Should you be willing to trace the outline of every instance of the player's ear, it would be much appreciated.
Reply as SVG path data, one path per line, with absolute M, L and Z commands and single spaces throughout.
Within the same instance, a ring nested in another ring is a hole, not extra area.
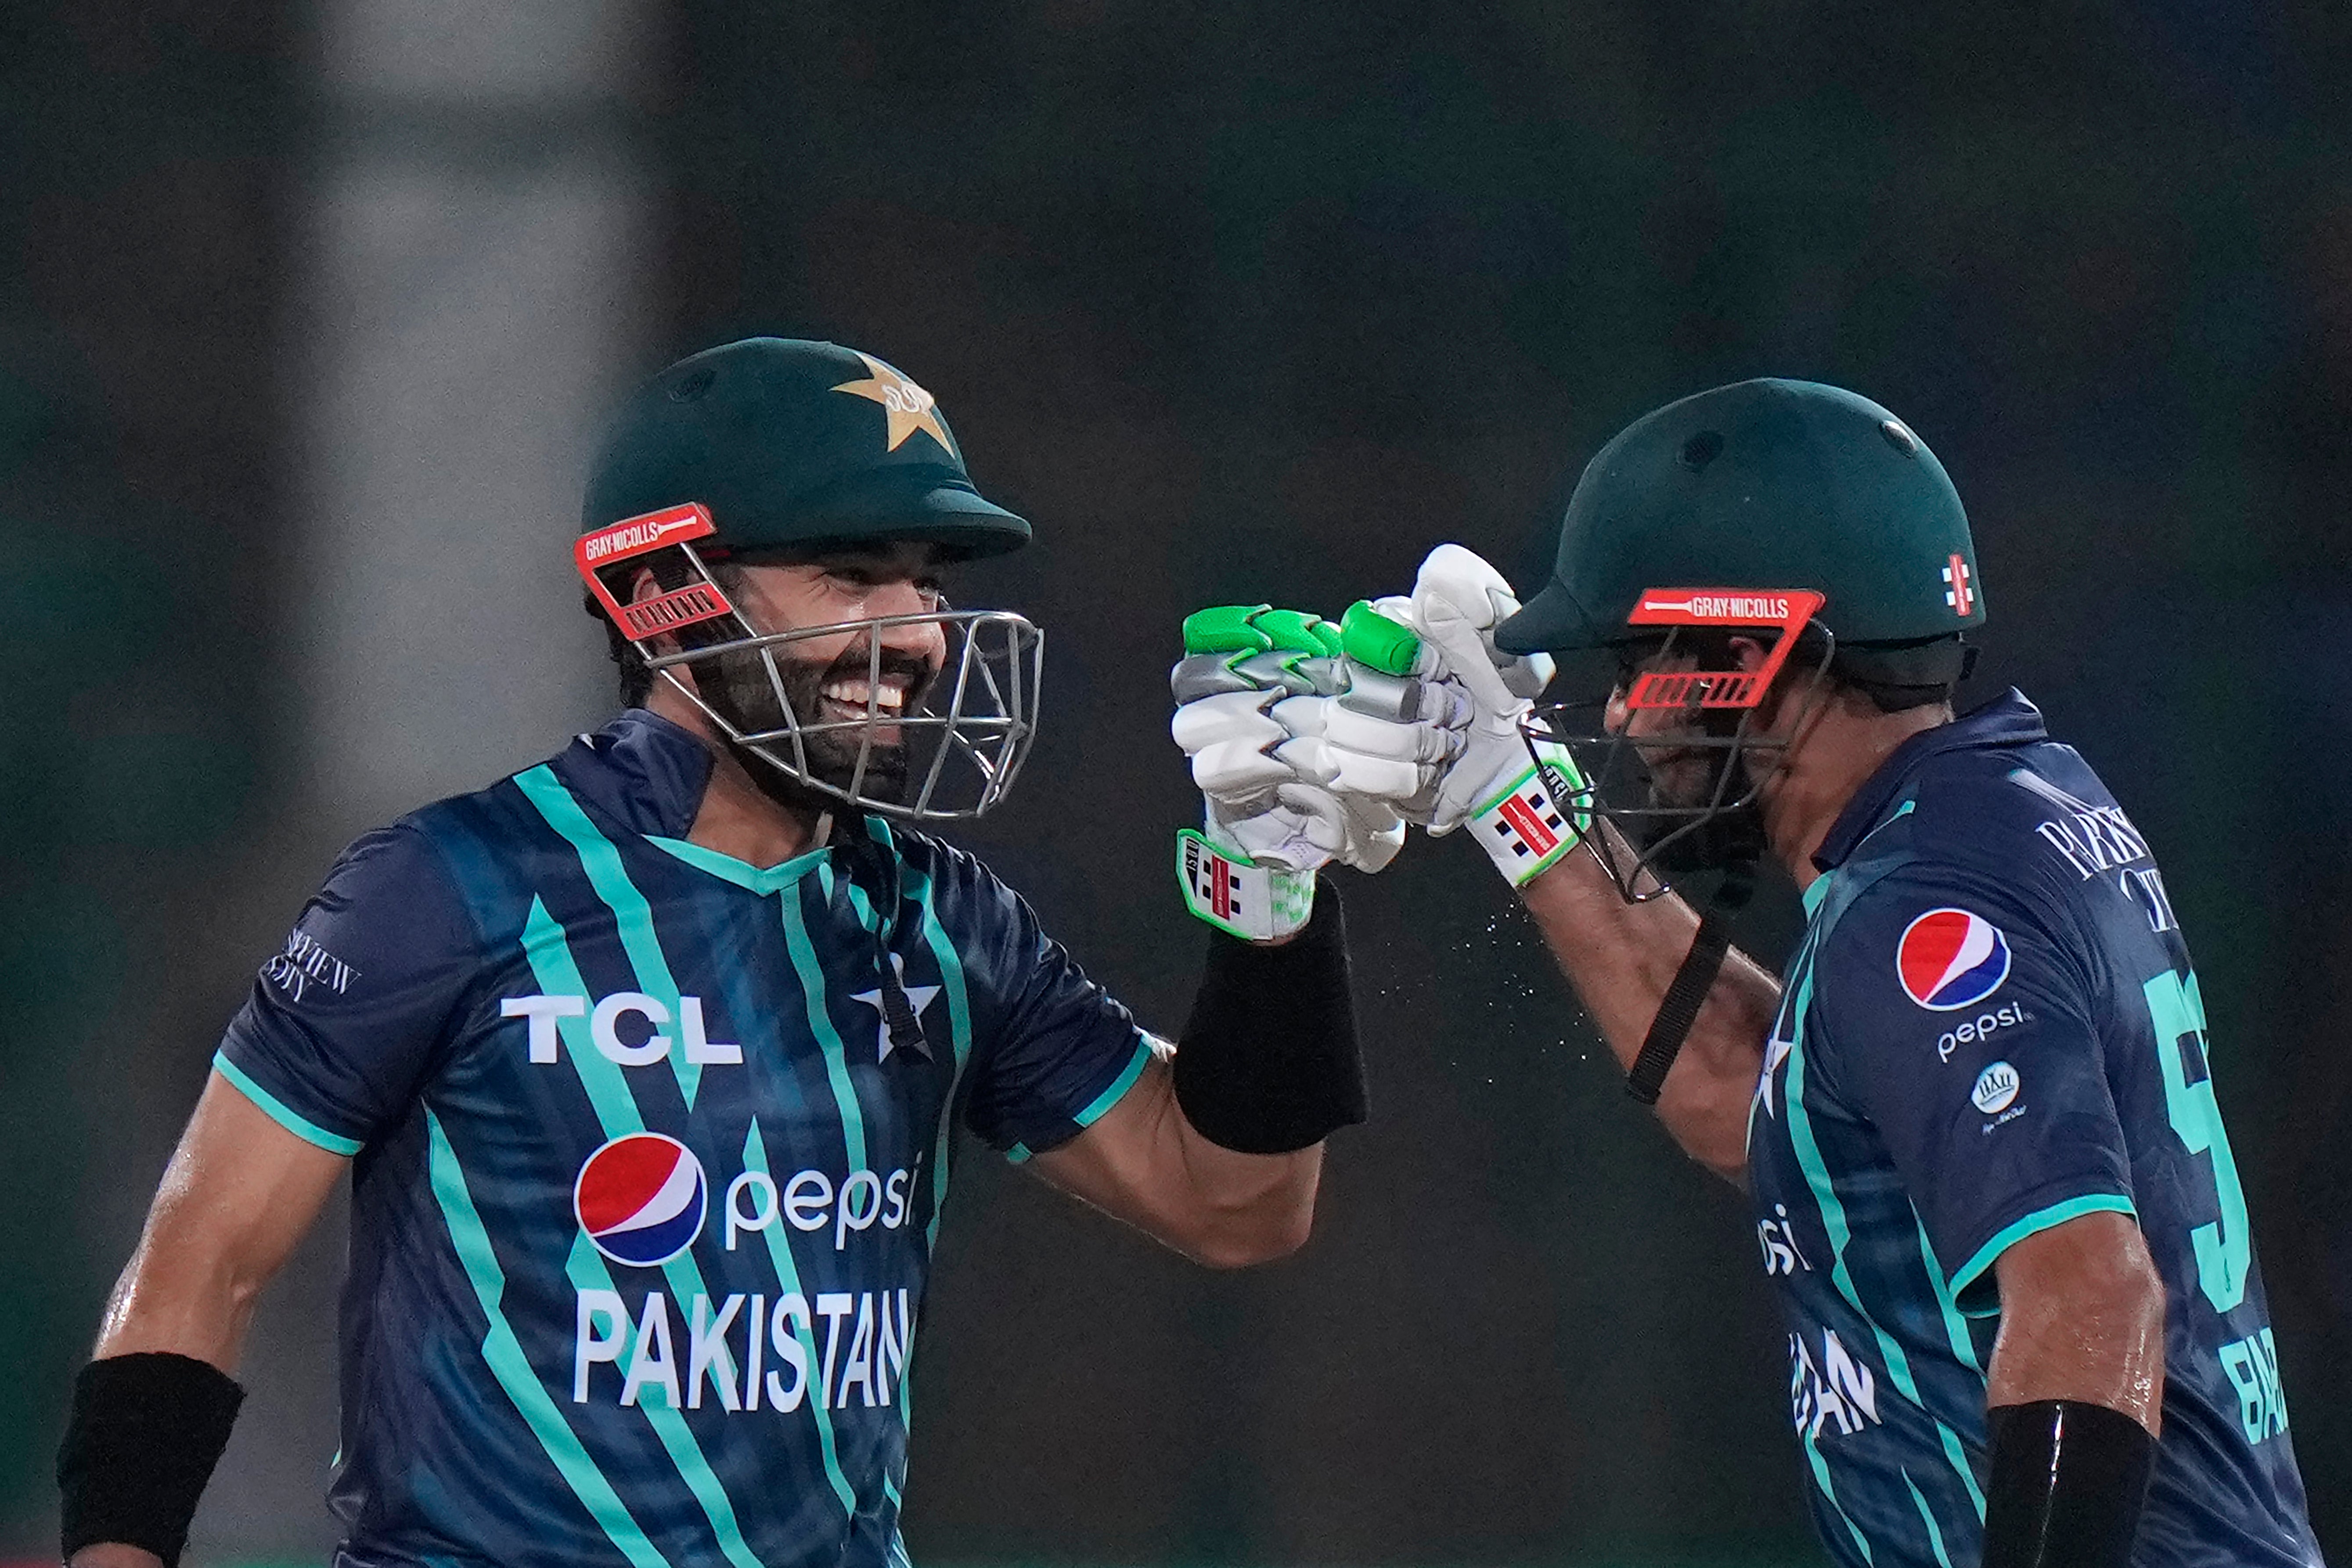
M 1801 690 L 1811 678 L 1791 660 L 1781 671 L 1759 704 L 1755 721 L 1768 732 L 1780 730 L 1793 693 Z M 1752 637 L 1734 635 L 1727 640 L 1731 658 L 1739 670 L 1751 674 L 1764 667 L 1770 656 L 1770 649 Z
M 640 603 L 657 597 L 665 592 L 656 574 L 649 567 L 640 566 L 628 582 L 629 603 Z M 664 634 L 651 641 L 652 651 L 664 656 L 677 652 L 680 646 L 674 636 Z M 674 671 L 691 686 L 694 677 L 690 668 L 680 666 Z

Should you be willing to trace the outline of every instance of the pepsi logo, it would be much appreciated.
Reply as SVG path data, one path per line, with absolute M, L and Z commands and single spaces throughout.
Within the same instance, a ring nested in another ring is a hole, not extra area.
M 708 1190 L 704 1172 L 697 1157 L 675 1138 L 643 1131 L 613 1139 L 591 1154 L 579 1172 L 574 1189 L 575 1215 L 583 1232 L 603 1256 L 627 1266 L 651 1266 L 665 1263 L 683 1253 L 698 1237 L 706 1218 Z
M 1897 974 L 1905 992 L 1921 1008 L 1941 1012 L 1954 1011 L 1978 1004 L 2000 987 L 2010 972 L 2012 954 L 2002 931 L 1983 917 L 1958 908 L 1939 908 L 1917 916 L 1905 930 L 1898 942 Z

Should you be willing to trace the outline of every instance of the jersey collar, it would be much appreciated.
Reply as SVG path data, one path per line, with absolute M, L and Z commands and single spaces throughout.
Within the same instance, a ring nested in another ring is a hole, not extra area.
M 698 813 L 715 760 L 706 744 L 692 732 L 645 709 L 633 709 L 623 711 L 594 733 L 579 735 L 556 763 L 564 784 L 612 822 L 643 836 L 685 838 Z
M 1824 874 L 1838 868 L 1869 833 L 1880 826 L 1916 774 L 1937 757 L 1960 751 L 2015 747 L 2048 740 L 2041 711 L 2013 687 L 1949 723 L 1914 735 L 1896 749 L 1870 777 L 1843 809 L 1811 859 Z

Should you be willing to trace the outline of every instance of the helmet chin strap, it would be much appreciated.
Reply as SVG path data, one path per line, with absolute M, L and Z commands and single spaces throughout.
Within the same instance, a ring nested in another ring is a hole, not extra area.
M 1643 1105 L 1654 1105 L 1730 948 L 1733 921 L 1753 896 L 1762 858 L 1769 847 L 1758 789 L 1750 788 L 1739 805 L 1719 810 L 1664 843 L 1652 866 L 1671 873 L 1721 868 L 1724 878 L 1703 907 L 1692 943 L 1668 985 L 1625 1082 L 1628 1095 Z M 1745 767 L 1747 758 L 1738 751 L 1726 752 L 1719 768 Z
M 1625 1082 L 1628 1095 L 1643 1105 L 1655 1105 L 1668 1073 L 1686 1040 L 1730 946 L 1732 920 L 1752 897 L 1759 866 L 1754 856 L 1727 863 L 1724 879 L 1704 908 L 1692 944 L 1669 984 Z

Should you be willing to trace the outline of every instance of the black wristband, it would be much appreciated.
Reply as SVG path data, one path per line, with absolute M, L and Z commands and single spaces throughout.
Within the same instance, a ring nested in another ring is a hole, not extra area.
M 1281 946 L 1265 946 L 1213 932 L 1202 976 L 1173 1062 L 1173 1089 L 1180 1108 L 1196 1131 L 1212 1142 L 1241 1152 L 1274 1154 L 1311 1147 L 1339 1127 L 1360 1123 L 1367 1114 L 1364 1077 L 1349 983 L 1344 920 L 1334 889 L 1327 879 L 1318 885 L 1312 920 Z
M 176 1565 L 201 1495 L 226 1446 L 244 1393 L 233 1380 L 203 1361 L 168 1352 L 140 1352 L 92 1361 L 77 1376 L 68 1428 L 58 1457 L 57 1474 L 62 1495 L 62 1551 L 67 1559 L 85 1546 L 104 1542 L 122 1543 L 152 1552 L 167 1565 Z
M 2124 1568 L 2129 1559 L 2155 1458 L 2156 1439 L 2137 1421 L 2116 1410 L 2084 1401 L 2049 1400 L 1990 1408 L 1987 1414 L 1990 1455 L 1981 1568 Z

